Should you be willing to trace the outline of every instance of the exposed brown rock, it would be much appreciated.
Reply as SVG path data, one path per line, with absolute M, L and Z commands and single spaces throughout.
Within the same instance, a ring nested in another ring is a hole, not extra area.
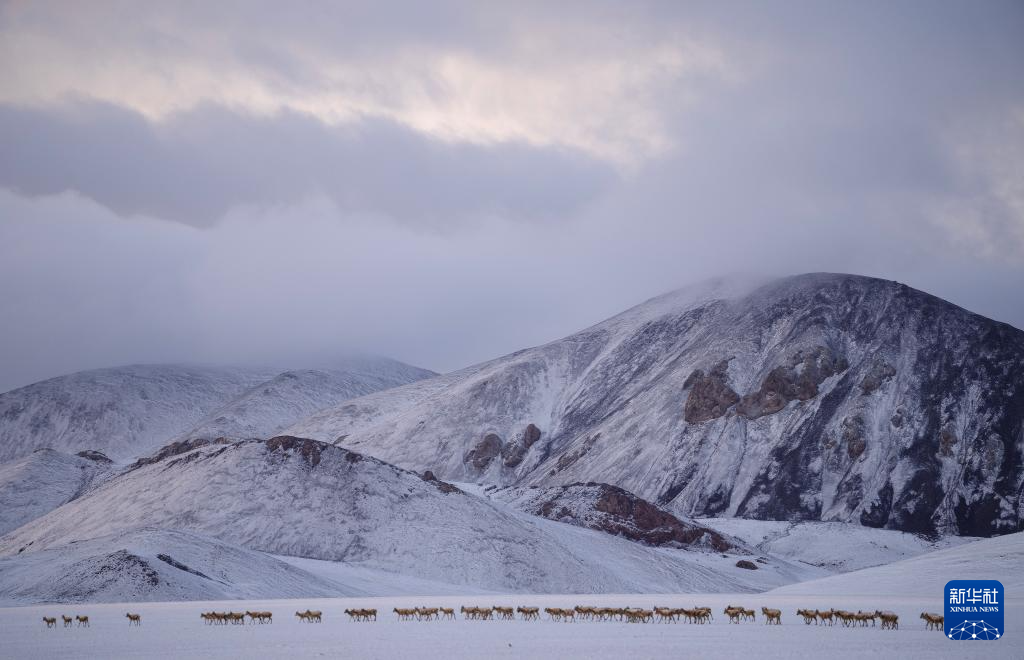
M 842 440 L 846 447 L 848 456 L 852 459 L 857 459 L 863 454 L 866 448 L 866 439 L 864 438 L 865 424 L 863 418 L 859 415 L 854 415 L 844 419 L 842 425 Z
M 530 448 L 541 436 L 540 429 L 530 422 L 517 439 L 508 443 L 502 448 L 501 453 L 503 460 L 505 466 L 512 468 L 516 467 L 521 464 Z
M 312 467 L 316 467 L 320 462 L 322 449 L 331 446 L 326 443 L 319 442 L 319 441 L 291 436 L 279 436 L 266 440 L 265 444 L 268 450 L 274 452 L 280 449 L 284 452 L 297 451 L 301 454 L 307 463 Z
M 744 559 L 737 561 L 736 566 L 739 568 L 750 570 L 758 570 L 758 566 L 753 562 Z
M 736 408 L 737 414 L 752 419 L 779 412 L 791 401 L 796 400 L 805 401 L 818 395 L 818 386 L 829 377 L 848 369 L 848 364 L 845 358 L 835 356 L 829 349 L 820 346 L 809 350 L 796 352 L 786 363 L 771 370 L 758 391 L 743 396 Z
M 944 456 L 953 456 L 953 446 L 959 441 L 953 429 L 947 426 L 940 431 L 940 454 Z
M 429 470 L 426 470 L 421 477 L 425 481 L 431 483 L 443 493 L 448 494 L 456 493 L 459 494 L 463 494 L 462 490 L 452 484 L 437 479 L 433 472 Z
M 536 513 L 545 517 L 595 529 L 651 545 L 676 547 L 704 543 L 719 551 L 729 550 L 732 546 L 720 535 L 712 530 L 684 522 L 672 514 L 624 489 L 601 483 L 585 483 L 561 487 L 560 493 L 540 506 Z M 601 515 L 591 516 L 582 511 L 583 519 L 577 519 L 573 511 L 563 503 L 563 496 L 577 488 L 598 488 L 598 494 L 593 503 L 593 511 Z
M 895 368 L 883 360 L 876 360 L 872 365 L 860 383 L 860 387 L 863 394 L 868 395 L 875 391 L 896 374 Z
M 695 370 L 684 382 L 684 388 L 691 387 L 684 409 L 684 419 L 689 423 L 698 423 L 722 417 L 730 407 L 740 400 L 739 396 L 728 384 L 728 378 L 727 374 L 728 360 L 723 360 L 717 364 L 706 374 L 700 369 Z
M 77 456 L 100 463 L 112 463 L 113 461 L 103 453 L 96 450 L 84 450 L 77 453 Z
M 470 464 L 476 469 L 482 471 L 486 469 L 494 458 L 498 456 L 502 448 L 502 442 L 499 436 L 493 433 L 487 433 L 466 455 L 463 461 Z
M 179 455 L 210 444 L 227 444 L 230 442 L 225 438 L 221 437 L 216 439 L 200 438 L 190 439 L 171 443 L 163 447 L 154 454 L 148 457 L 141 458 L 128 467 L 130 471 L 141 467 L 159 462 L 173 456 Z

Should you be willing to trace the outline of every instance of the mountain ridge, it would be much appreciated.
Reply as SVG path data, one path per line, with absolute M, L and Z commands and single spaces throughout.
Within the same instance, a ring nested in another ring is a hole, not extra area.
M 1024 366 L 1024 332 L 899 283 L 862 276 L 816 273 L 772 280 L 716 281 L 663 294 L 572 335 L 412 386 L 383 392 L 320 411 L 285 432 L 333 441 L 412 469 L 430 469 L 445 479 L 509 485 L 558 486 L 594 480 L 622 487 L 687 517 L 718 515 L 776 519 L 837 520 L 915 532 L 988 535 L 1020 529 L 1024 387 L 1017 375 Z M 523 451 L 520 439 L 531 424 L 542 437 Z M 506 464 L 503 455 L 515 455 L 514 465 Z

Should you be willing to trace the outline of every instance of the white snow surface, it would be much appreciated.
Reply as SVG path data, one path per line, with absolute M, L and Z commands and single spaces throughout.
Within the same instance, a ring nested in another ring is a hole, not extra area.
M 740 540 L 764 553 L 796 562 L 801 562 L 837 572 L 847 572 L 890 563 L 935 551 L 976 541 L 976 538 L 950 536 L 932 539 L 904 532 L 872 528 L 850 523 L 806 521 L 794 522 L 757 520 L 734 518 L 701 518 L 694 522 Z
M 0 394 L 0 463 L 28 455 L 36 449 L 50 448 L 70 453 L 88 449 L 98 450 L 115 460 L 128 460 L 147 455 L 179 437 L 266 437 L 320 409 L 348 399 L 434 375 L 428 371 L 383 358 L 351 358 L 330 369 L 285 371 L 267 367 L 218 367 L 175 365 L 136 365 L 79 372 L 41 382 Z
M 885 597 L 895 594 L 919 597 L 932 597 L 942 604 L 942 589 L 947 581 L 957 579 L 996 579 L 1002 583 L 1007 595 L 1012 598 L 1024 593 L 1024 532 L 978 541 L 957 546 L 880 566 L 790 585 L 776 589 L 771 593 L 812 595 L 839 593 L 852 595 Z
M 902 597 L 858 597 L 832 593 L 821 597 L 831 605 L 852 610 L 891 610 L 901 617 L 899 630 L 805 625 L 795 613 L 797 608 L 814 607 L 815 598 L 780 594 L 684 594 L 672 595 L 630 594 L 626 595 L 459 596 L 229 601 L 36 606 L 0 609 L 0 627 L 5 632 L 1 655 L 13 658 L 165 658 L 298 659 L 331 657 L 390 660 L 397 658 L 454 660 L 555 658 L 562 660 L 691 658 L 779 660 L 795 658 L 933 660 L 937 658 L 995 660 L 1020 657 L 1019 637 L 1024 631 L 1024 599 L 1011 598 L 1007 606 L 1006 637 L 989 643 L 953 643 L 940 632 L 926 630 L 918 613 L 937 610 L 938 598 Z M 560 623 L 544 619 L 537 621 L 397 621 L 392 608 L 442 606 L 458 609 L 463 605 L 561 607 L 588 605 L 599 607 L 680 607 L 709 606 L 716 616 L 709 625 L 583 621 Z M 273 612 L 273 625 L 206 626 L 198 615 L 205 611 L 244 611 L 248 609 Z M 46 629 L 41 617 L 63 615 L 87 614 L 91 620 L 90 628 Z M 731 603 L 757 610 L 757 622 L 730 626 L 721 610 Z M 379 611 L 378 622 L 350 623 L 344 609 L 373 607 Z M 762 606 L 782 609 L 782 626 L 764 626 L 759 612 Z M 293 613 L 310 609 L 322 611 L 322 624 L 301 624 Z M 142 626 L 128 628 L 125 612 L 141 613 Z
M 43 515 L 82 494 L 94 483 L 102 480 L 114 470 L 109 463 L 67 454 L 48 449 L 40 449 L 25 457 L 0 465 L 0 536 Z

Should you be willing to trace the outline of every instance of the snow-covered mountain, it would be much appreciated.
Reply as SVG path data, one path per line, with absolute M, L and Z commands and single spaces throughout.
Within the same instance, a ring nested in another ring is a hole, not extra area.
M 71 455 L 49 449 L 40 449 L 26 457 L 0 465 L 0 536 L 78 497 L 94 484 L 100 482 L 114 471 L 111 461 L 102 455 L 94 452 L 83 452 L 79 455 Z
M 384 358 L 353 358 L 328 371 L 284 371 L 266 368 L 233 368 L 168 365 L 138 365 L 81 372 L 55 378 L 0 394 L 0 463 L 29 455 L 36 449 L 50 448 L 69 453 L 97 449 L 116 461 L 145 456 L 180 435 L 266 437 L 323 407 L 354 397 L 428 377 L 434 373 Z
M 824 568 L 830 571 L 844 573 L 891 563 L 965 544 L 977 542 L 977 538 L 951 535 L 929 538 L 906 532 L 865 527 L 855 523 L 808 521 L 785 522 L 734 518 L 708 518 L 694 521 L 740 541 L 764 554 Z
M 414 470 L 431 470 L 444 479 L 519 486 L 603 482 L 621 487 L 684 516 L 737 516 L 763 519 L 845 521 L 900 530 L 986 536 L 1021 529 L 1024 516 L 1024 331 L 977 315 L 925 293 L 891 281 L 839 274 L 811 274 L 763 282 L 720 280 L 667 294 L 569 337 L 441 377 L 355 399 L 320 411 L 285 432 L 334 442 Z
M 760 590 L 825 572 L 763 557 L 756 572 L 735 566 L 742 555 L 650 547 L 600 532 L 534 517 L 462 491 L 457 488 L 329 444 L 286 436 L 263 440 L 180 442 L 148 459 L 144 459 L 80 497 L 0 538 L 0 556 L 21 559 L 88 539 L 107 538 L 145 528 L 185 531 L 255 551 L 345 562 L 350 565 L 493 591 L 562 592 L 606 592 L 715 590 L 742 591 Z M 119 550 L 116 543 L 92 548 L 89 556 L 106 556 Z
M 82 602 L 121 602 L 274 598 L 355 595 L 336 584 L 263 553 L 247 550 L 206 537 L 179 531 L 138 529 L 8 558 L 0 558 L 0 602 L 26 603 L 45 602 L 77 603 Z

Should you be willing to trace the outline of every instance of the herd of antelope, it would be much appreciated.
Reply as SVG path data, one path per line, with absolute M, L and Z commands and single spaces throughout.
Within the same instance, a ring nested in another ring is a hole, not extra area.
M 608 621 L 623 621 L 631 623 L 672 623 L 684 621 L 697 624 L 709 623 L 714 618 L 710 607 L 672 608 L 655 606 L 650 609 L 577 606 L 573 608 L 543 608 L 550 621 L 571 622 L 579 620 Z M 799 609 L 795 612 L 807 624 L 832 626 L 837 619 L 844 627 L 863 627 L 879 625 L 881 629 L 898 630 L 899 616 L 891 611 L 853 612 L 842 610 Z M 515 620 L 517 613 L 522 621 L 540 620 L 540 608 L 534 607 L 489 606 L 462 606 L 460 612 L 466 620 Z M 273 624 L 273 615 L 270 611 L 212 612 L 200 613 L 201 619 L 208 625 L 245 625 L 247 616 L 250 624 Z M 392 609 L 399 621 L 456 620 L 454 608 L 438 607 L 396 608 Z M 728 605 L 723 612 L 731 625 L 756 621 L 756 611 L 739 606 Z M 345 613 L 355 622 L 377 621 L 377 609 L 345 609 Z M 922 612 L 919 617 L 925 621 L 927 630 L 944 630 L 944 615 Z M 782 611 L 762 606 L 761 611 L 765 625 L 781 625 Z M 62 614 L 63 627 L 90 627 L 89 616 L 78 615 L 73 618 Z M 322 611 L 308 610 L 294 612 L 300 622 L 322 623 Z M 129 626 L 141 626 L 141 614 L 126 613 Z M 47 628 L 56 628 L 58 620 L 54 617 L 42 617 Z
M 855 612 L 834 609 L 826 610 L 819 610 L 799 609 L 796 614 L 802 616 L 805 624 L 809 625 L 813 622 L 817 625 L 833 625 L 837 618 L 844 627 L 861 627 L 874 626 L 879 622 L 882 629 L 898 630 L 899 626 L 899 616 L 891 611 Z M 922 612 L 920 618 L 926 621 L 926 629 L 932 629 L 943 630 L 944 616 Z
M 88 616 L 78 615 L 73 618 L 65 615 L 60 615 L 63 622 L 63 627 L 68 628 L 75 624 L 80 627 L 90 627 L 90 621 Z M 43 617 L 43 621 L 47 628 L 54 628 L 58 625 L 56 617 Z M 128 614 L 130 626 L 134 622 L 136 626 L 142 621 L 139 615 Z

